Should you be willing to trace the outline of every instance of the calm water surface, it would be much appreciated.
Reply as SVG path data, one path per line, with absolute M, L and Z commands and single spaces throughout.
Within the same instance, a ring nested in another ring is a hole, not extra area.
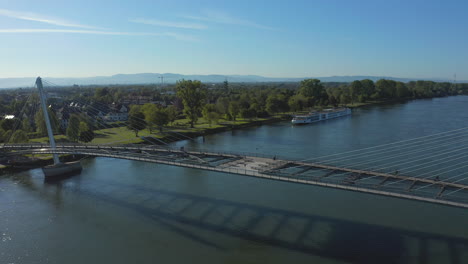
M 287 263 L 468 263 L 468 210 L 418 202 L 304 185 L 271 181 L 241 176 L 137 162 L 104 158 L 84 160 L 82 175 L 54 184 L 44 184 L 41 169 L 0 177 L 0 263 Z M 355 111 L 353 116 L 300 127 L 292 127 L 287 122 L 207 136 L 205 141 L 176 143 L 190 149 L 220 150 L 258 152 L 294 158 L 316 157 L 437 133 L 468 126 L 468 96 L 457 96 L 362 108 Z

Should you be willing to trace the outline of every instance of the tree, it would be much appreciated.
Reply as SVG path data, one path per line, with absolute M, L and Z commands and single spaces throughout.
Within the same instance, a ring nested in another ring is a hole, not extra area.
M 267 98 L 266 103 L 266 109 L 268 113 L 273 114 L 281 112 L 284 112 L 289 110 L 288 101 L 286 96 L 282 94 L 272 94 Z
M 394 98 L 396 94 L 396 90 L 395 85 L 396 87 L 396 82 L 392 80 L 388 80 L 382 79 L 378 81 L 377 81 L 375 85 L 376 86 L 376 90 L 380 97 L 381 98 L 389 99 L 390 98 Z
M 146 128 L 146 123 L 144 114 L 141 112 L 131 112 L 129 116 L 129 119 L 127 128 L 135 132 L 135 136 L 138 137 L 138 132 Z
M 80 122 L 79 127 L 79 141 L 86 143 L 90 142 L 94 139 L 95 135 L 94 133 L 89 127 L 86 122 Z
M 177 118 L 179 114 L 178 109 L 173 105 L 171 105 L 166 108 L 166 110 L 168 115 L 169 123 L 172 124 Z
M 12 130 L 8 130 L 8 131 L 3 132 L 2 136 L 2 140 L 3 142 L 7 142 L 9 141 L 11 136 L 12 136 Z
M 402 82 L 397 82 L 396 85 L 396 97 L 400 98 L 404 98 L 409 96 L 409 90 L 406 85 Z
M 229 92 L 229 84 L 227 78 L 223 83 L 223 87 L 224 93 L 229 94 L 230 90 Z
M 159 109 L 158 108 L 155 104 L 150 103 L 146 103 L 148 104 L 144 104 L 141 108 L 137 107 L 132 107 L 132 113 L 136 113 L 136 112 L 140 111 L 144 114 L 146 123 L 148 125 L 146 126 L 149 130 L 150 134 L 152 133 L 152 129 L 156 126 L 156 116 L 155 112 Z
M 317 100 L 320 100 L 324 92 L 324 90 L 323 86 L 318 79 L 306 79 L 302 81 L 301 80 L 299 91 L 299 93 L 305 97 L 313 97 Z
M 225 114 L 223 115 L 229 114 L 229 105 L 230 101 L 228 97 L 219 97 L 216 102 L 216 105 L 218 113 Z
M 42 109 L 36 113 L 35 118 L 35 123 L 37 128 L 36 132 L 37 131 L 39 135 L 43 136 L 47 135 L 47 130 L 43 113 Z M 51 125 L 53 133 L 57 132 L 59 127 L 59 123 L 57 118 L 55 114 L 49 109 L 48 108 L 48 112 Z
M 66 135 L 68 139 L 74 142 L 76 142 L 79 140 L 80 132 L 80 121 L 79 117 L 74 114 L 72 114 L 69 119 L 68 126 L 66 130 Z
M 207 104 L 203 109 L 202 113 L 204 118 L 209 124 L 211 126 L 213 122 L 218 122 L 220 115 L 217 111 L 217 109 L 216 105 L 212 104 Z
M 139 105 L 131 105 L 130 108 L 129 115 L 139 112 L 140 112 L 144 113 L 143 108 L 143 106 Z
M 346 104 L 351 102 L 350 96 L 346 93 L 342 93 L 340 96 L 340 103 L 342 104 Z
M 358 97 L 359 96 L 362 94 L 363 89 L 362 84 L 359 80 L 356 80 L 352 82 L 350 86 L 350 95 L 352 103 L 354 103 Z
M 241 110 L 240 114 L 242 118 L 246 119 L 250 119 L 250 120 L 256 117 L 257 113 L 254 109 L 251 108 L 247 109 L 245 109 L 245 108 Z
M 32 132 L 31 121 L 29 119 L 25 118 L 22 123 L 22 130 L 27 133 Z
M 373 81 L 369 79 L 364 79 L 366 80 L 361 80 L 362 87 L 363 93 L 364 93 L 366 98 L 370 98 L 375 92 L 375 85 Z
M 158 108 L 154 113 L 153 111 L 151 118 L 151 122 L 156 125 L 157 128 L 158 126 L 159 131 L 162 132 L 164 126 L 168 124 L 169 122 L 169 117 L 167 112 L 166 109 L 160 108 Z
M 28 136 L 26 132 L 22 130 L 16 130 L 11 136 L 10 143 L 24 143 L 29 141 L 29 140 Z
M 329 95 L 329 104 L 335 107 L 339 106 L 338 105 L 338 101 L 334 95 Z
M 240 110 L 240 108 L 238 102 L 234 101 L 231 101 L 229 104 L 229 113 L 232 119 L 235 121 L 238 114 L 239 114 Z
M 207 91 L 205 87 L 203 87 L 201 82 L 199 81 L 185 80 L 181 80 L 176 83 L 177 96 L 182 99 L 184 107 L 184 112 L 186 116 L 190 121 L 191 128 L 193 128 L 198 119 L 201 114 L 202 108 L 206 98 Z
M 290 110 L 295 112 L 303 110 L 306 105 L 307 105 L 307 101 L 305 97 L 300 94 L 296 94 L 296 95 L 290 97 L 288 101 L 288 105 L 290 109 Z
M 15 120 L 13 119 L 4 119 L 1 123 L 1 128 L 6 131 L 10 130 L 14 130 L 15 129 L 14 125 L 15 127 Z

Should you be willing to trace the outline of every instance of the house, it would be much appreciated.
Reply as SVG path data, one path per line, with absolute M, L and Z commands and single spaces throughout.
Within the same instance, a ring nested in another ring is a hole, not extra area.
M 107 122 L 124 121 L 128 121 L 128 107 L 122 104 L 118 104 L 114 102 L 109 107 L 110 111 L 104 114 L 101 110 L 98 114 L 98 117 Z
M 104 115 L 102 119 L 107 122 L 123 121 L 127 121 L 128 119 L 128 113 L 116 112 L 110 112 L 105 115 Z

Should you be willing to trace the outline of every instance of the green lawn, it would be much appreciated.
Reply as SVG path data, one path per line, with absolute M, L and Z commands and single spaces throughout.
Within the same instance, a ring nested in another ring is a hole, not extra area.
M 148 129 L 140 130 L 136 138 L 134 131 L 129 130 L 127 127 L 118 127 L 114 128 L 103 129 L 94 131 L 96 137 L 89 143 L 96 144 L 132 144 L 145 142 L 139 136 L 148 137 L 154 137 L 162 139 L 166 137 L 169 139 L 175 139 L 176 135 L 169 136 L 154 129 L 151 134 L 150 134 Z M 212 129 L 216 129 L 224 127 L 228 127 L 247 124 L 254 121 L 264 121 L 270 118 L 259 118 L 251 120 L 239 118 L 235 121 L 230 121 L 221 119 L 216 123 L 210 124 L 202 118 L 200 118 L 194 128 L 190 128 L 190 124 L 188 119 L 179 119 L 169 126 L 165 127 L 165 130 L 174 131 L 180 133 L 203 133 Z M 67 142 L 66 135 L 56 135 L 55 138 L 57 142 Z M 30 142 L 48 142 L 48 138 L 46 137 L 31 139 Z M 276 118 L 281 116 L 279 114 L 273 117 Z M 184 137 L 178 136 L 179 139 Z

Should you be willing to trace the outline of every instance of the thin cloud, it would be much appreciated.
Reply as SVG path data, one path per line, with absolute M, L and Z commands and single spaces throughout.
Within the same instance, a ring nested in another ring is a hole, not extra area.
M 278 30 L 272 27 L 259 24 L 252 21 L 247 20 L 234 17 L 222 11 L 216 10 L 204 10 L 203 12 L 204 16 L 181 15 L 181 17 L 188 19 L 217 23 L 236 25 L 251 27 L 260 29 L 269 30 Z
M 43 23 L 59 26 L 67 27 L 80 28 L 93 29 L 97 29 L 97 27 L 90 26 L 86 25 L 72 23 L 61 19 L 49 18 L 42 16 L 38 14 L 27 12 L 20 12 L 4 9 L 0 9 L 0 16 L 3 16 L 18 19 Z
M 0 33 L 12 34 L 13 33 L 58 33 L 81 34 L 104 35 L 131 36 L 164 36 L 171 37 L 178 40 L 195 42 L 200 40 L 190 35 L 188 35 L 170 32 L 157 33 L 149 32 L 127 32 L 109 31 L 87 30 L 62 29 L 0 29 Z
M 193 36 L 184 34 L 177 33 L 171 32 L 166 32 L 162 35 L 172 37 L 178 40 L 190 42 L 198 42 L 201 40 Z
M 136 18 L 138 19 L 131 19 L 129 20 L 130 22 L 144 24 L 156 26 L 169 27 L 177 28 L 192 29 L 202 30 L 207 28 L 206 25 L 197 23 L 193 23 L 175 22 L 158 20 L 150 19 Z

